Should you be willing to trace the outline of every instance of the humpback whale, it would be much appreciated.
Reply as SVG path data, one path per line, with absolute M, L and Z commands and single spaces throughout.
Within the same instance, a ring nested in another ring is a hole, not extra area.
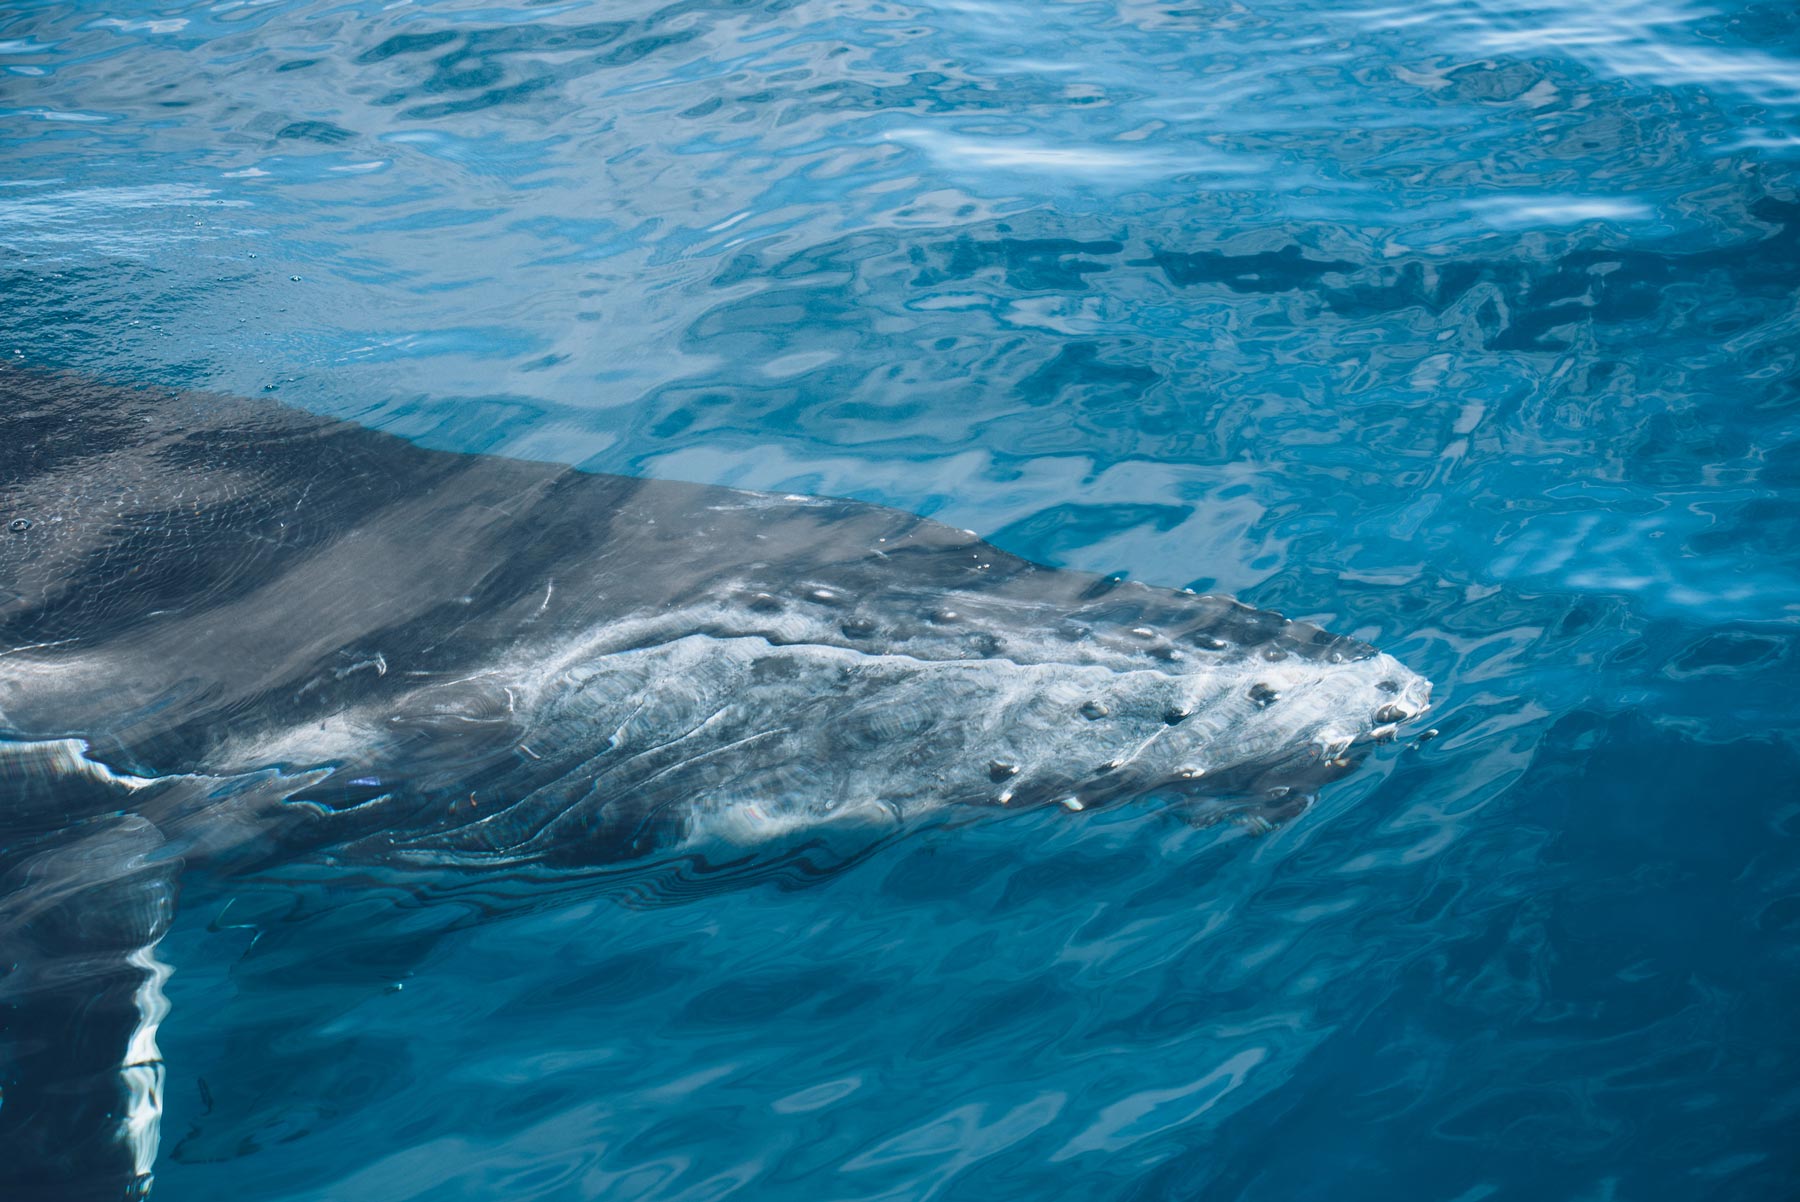
M 828 826 L 882 838 L 926 816 L 1057 807 L 1072 813 L 1132 799 L 1162 798 L 1195 821 L 1277 822 L 1429 703 L 1429 682 L 1371 646 L 1226 599 L 1040 566 L 931 520 L 872 504 L 594 474 L 560 465 L 445 452 L 275 403 L 107 383 L 7 366 L 0 373 L 0 1077 L 0 1193 L 9 1198 L 140 1196 L 155 1163 L 162 1069 L 154 1034 L 167 1009 L 155 947 L 172 918 L 179 874 L 250 874 L 284 862 L 464 871 L 525 864 L 547 873 L 787 855 Z

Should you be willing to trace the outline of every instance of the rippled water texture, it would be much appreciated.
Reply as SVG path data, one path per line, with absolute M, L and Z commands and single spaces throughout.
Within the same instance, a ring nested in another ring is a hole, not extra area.
M 262 394 L 451 449 L 570 461 L 606 471 L 862 498 L 934 515 L 1039 561 L 1230 593 L 1377 644 L 1436 682 L 1435 740 L 1387 749 L 1295 823 L 1262 837 L 1131 812 L 1049 813 L 916 834 L 810 889 L 751 886 L 648 909 L 576 889 L 418 899 L 381 876 L 253 881 L 191 894 L 169 935 L 160 1199 L 1667 1199 L 1792 1197 L 1800 1116 L 1800 773 L 1795 622 L 1800 618 L 1800 26 L 1789 4 L 1432 0 L 1407 4 L 355 3 L 70 4 L 23 2 L 0 16 L 0 355 L 115 379 Z

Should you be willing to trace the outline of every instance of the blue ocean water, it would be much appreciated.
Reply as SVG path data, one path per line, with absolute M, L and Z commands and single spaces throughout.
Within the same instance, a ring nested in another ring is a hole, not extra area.
M 109 5 L 23 1 L 0 14 L 0 356 L 122 379 L 269 395 L 446 448 L 567 461 L 598 470 L 862 498 L 936 516 L 1038 561 L 1223 592 L 1369 640 L 1436 681 L 1435 739 L 1393 745 L 1278 832 L 1186 828 L 1154 813 L 1039 814 L 919 833 L 810 888 L 750 887 L 653 907 L 578 891 L 420 900 L 385 881 L 247 883 L 182 911 L 158 955 L 172 970 L 158 1198 L 355 1199 L 1770 1199 L 1794 1197 L 1800 1162 L 1800 656 L 1800 24 L 1791 5 L 1479 0 L 1410 3 L 464 3 L 218 2 Z

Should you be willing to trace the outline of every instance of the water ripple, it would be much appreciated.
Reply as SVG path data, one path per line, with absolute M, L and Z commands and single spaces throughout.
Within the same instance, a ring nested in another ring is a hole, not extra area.
M 155 1039 L 167 1059 L 157 1196 L 305 1198 L 1276 1198 L 1391 1198 L 1786 1197 L 1793 1182 L 1800 869 L 1795 709 L 1799 523 L 1800 25 L 1782 4 L 1461 0 L 1396 5 L 635 0 L 625 5 L 171 0 L 128 13 L 50 0 L 0 13 L 0 356 L 163 384 L 275 395 L 438 445 L 763 489 L 857 496 L 939 516 L 1037 560 L 1232 593 L 1379 644 L 1439 683 L 1435 739 L 1390 747 L 1282 830 L 1194 829 L 1159 813 L 1049 814 L 915 832 L 844 864 L 798 856 L 766 873 L 686 860 L 600 876 L 359 876 L 302 866 L 230 883 L 194 880 L 155 960 L 174 969 Z M 103 883 L 146 906 L 164 898 L 155 875 Z

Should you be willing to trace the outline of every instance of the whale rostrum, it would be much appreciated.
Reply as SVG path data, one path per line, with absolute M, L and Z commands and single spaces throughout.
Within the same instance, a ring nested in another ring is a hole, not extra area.
M 38 1151 L 0 1181 L 46 1191 L 111 1150 L 115 1177 L 145 1183 L 154 1157 L 154 1029 L 164 1009 L 152 948 L 170 920 L 176 868 L 229 874 L 300 856 L 325 864 L 590 868 L 724 847 L 733 855 L 835 823 L 892 832 L 920 815 L 1056 806 L 1072 813 L 1154 795 L 1201 821 L 1233 815 L 1267 826 L 1428 705 L 1429 683 L 1369 645 L 1228 600 L 1036 565 L 934 521 L 871 504 L 585 473 L 558 465 L 427 450 L 399 438 L 268 402 L 108 385 L 76 376 L 0 368 L 0 388 L 0 944 L 0 996 L 11 1024 L 88 1051 L 111 1127 L 31 1097 L 69 1096 L 44 1084 L 74 1062 L 13 1058 L 0 1133 Z M 43 967 L 82 955 L 114 1004 L 88 1006 L 81 1030 L 64 1014 L 70 975 Z

